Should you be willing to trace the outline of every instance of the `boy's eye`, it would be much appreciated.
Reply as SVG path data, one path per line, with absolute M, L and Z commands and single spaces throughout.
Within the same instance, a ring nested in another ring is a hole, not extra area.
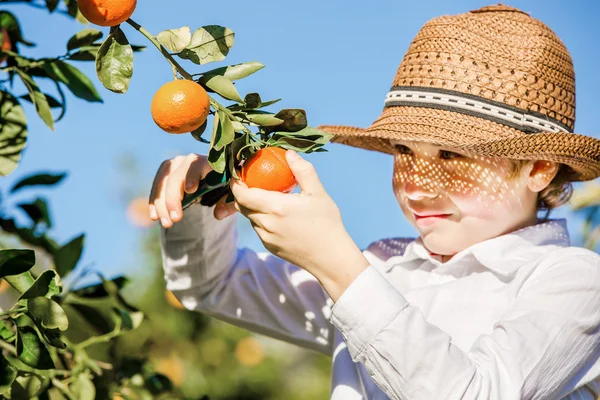
M 439 155 L 440 158 L 443 159 L 448 160 L 462 157 L 462 155 L 458 153 L 447 150 L 440 150 Z
M 395 144 L 397 145 L 394 145 L 396 152 L 398 152 L 400 154 L 408 155 L 412 154 L 412 152 L 410 148 L 404 145 L 400 144 Z

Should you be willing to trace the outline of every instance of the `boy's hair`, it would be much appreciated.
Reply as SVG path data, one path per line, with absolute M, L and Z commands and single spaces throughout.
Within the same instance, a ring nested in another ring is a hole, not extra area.
M 572 178 L 572 170 L 566 164 L 560 164 L 556 175 L 547 187 L 538 194 L 537 203 L 537 208 L 538 212 L 545 212 L 544 219 L 548 218 L 549 215 L 552 210 L 566 204 L 570 199 L 573 193 Z M 514 177 L 520 172 L 522 167 L 530 161 L 528 160 L 511 160 L 512 166 L 513 168 L 509 177 Z

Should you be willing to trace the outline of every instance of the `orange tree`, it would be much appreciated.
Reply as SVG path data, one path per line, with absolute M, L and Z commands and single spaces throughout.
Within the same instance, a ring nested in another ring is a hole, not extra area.
M 47 0 L 42 4 L 32 0 L 0 0 L 0 4 L 20 2 L 45 7 L 52 13 L 66 15 L 85 23 L 87 18 L 98 25 L 112 27 L 106 40 L 101 31 L 91 28 L 83 29 L 68 40 L 65 53 L 57 57 L 30 58 L 21 49 L 35 45 L 25 38 L 16 15 L 0 9 L 0 175 L 7 175 L 15 171 L 27 139 L 27 119 L 22 106 L 23 101 L 32 103 L 38 115 L 50 129 L 66 114 L 65 89 L 84 101 L 101 102 L 101 98 L 90 79 L 73 65 L 72 61 L 94 61 L 99 79 L 107 89 L 117 93 L 125 93 L 132 77 L 134 52 L 143 47 L 131 45 L 119 24 L 125 21 L 149 40 L 164 56 L 170 65 L 175 80 L 168 85 L 186 86 L 199 93 L 190 97 L 191 102 L 159 101 L 152 115 L 161 127 L 159 114 L 176 115 L 174 107 L 181 107 L 183 118 L 192 117 L 192 125 L 184 121 L 173 133 L 189 132 L 198 140 L 209 144 L 209 161 L 214 168 L 197 193 L 186 200 L 188 204 L 202 196 L 205 205 L 215 200 L 206 193 L 218 188 L 220 195 L 227 192 L 227 181 L 238 176 L 236 172 L 244 160 L 266 147 L 289 148 L 304 152 L 321 151 L 329 136 L 307 126 L 305 111 L 297 109 L 287 109 L 274 113 L 263 110 L 279 100 L 263 101 L 258 93 L 250 93 L 241 98 L 233 83 L 263 68 L 257 61 L 227 66 L 192 74 L 184 69 L 176 58 L 200 65 L 223 60 L 233 45 L 234 34 L 230 29 L 214 25 L 204 26 L 192 32 L 188 27 L 166 30 L 154 36 L 129 18 L 136 7 L 136 0 L 113 0 L 100 2 L 95 0 Z M 18 225 L 14 217 L 15 209 L 3 209 L 0 215 L 0 226 L 5 234 L 15 238 L 0 245 L 0 276 L 3 292 L 8 284 L 17 301 L 11 308 L 0 310 L 0 395 L 5 398 L 64 398 L 69 399 L 104 398 L 117 395 L 123 398 L 155 398 L 161 395 L 176 399 L 171 382 L 163 375 L 155 372 L 141 359 L 119 361 L 120 365 L 112 365 L 111 348 L 98 351 L 98 345 L 115 343 L 115 339 L 139 327 L 144 320 L 144 315 L 125 301 L 120 293 L 128 281 L 123 276 L 109 281 L 100 274 L 101 284 L 77 290 L 64 286 L 60 277 L 69 277 L 78 264 L 85 238 L 82 234 L 65 244 L 58 244 L 48 233 L 52 224 L 47 202 L 38 196 L 34 201 L 16 206 L 28 216 L 31 223 L 25 226 Z M 7 199 L 14 193 L 58 184 L 65 175 L 40 173 L 23 178 L 2 198 Z M 55 89 L 52 93 L 39 87 L 39 80 L 52 81 Z M 212 127 L 208 140 L 205 134 L 208 113 L 212 115 Z M 234 103 L 225 106 L 207 93 L 215 94 Z M 21 81 L 24 93 L 16 92 L 14 81 Z M 199 96 L 206 102 L 195 111 Z M 177 93 L 170 93 L 171 101 L 181 98 Z

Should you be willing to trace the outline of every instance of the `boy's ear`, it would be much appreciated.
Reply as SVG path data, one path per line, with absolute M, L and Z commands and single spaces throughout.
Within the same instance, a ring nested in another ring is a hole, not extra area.
M 559 164 L 555 162 L 542 160 L 535 160 L 530 165 L 531 167 L 529 173 L 527 185 L 530 190 L 538 193 L 545 189 L 551 182 L 558 172 Z

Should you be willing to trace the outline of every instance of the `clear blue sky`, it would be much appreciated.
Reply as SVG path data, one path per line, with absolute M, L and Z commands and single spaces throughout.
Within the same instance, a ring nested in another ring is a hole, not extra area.
M 241 94 L 258 90 L 263 99 L 284 98 L 273 110 L 290 107 L 307 109 L 309 124 L 346 124 L 366 127 L 379 115 L 396 69 L 412 38 L 427 20 L 438 15 L 462 13 L 492 3 L 471 0 L 443 1 L 306 1 L 294 4 L 271 0 L 253 2 L 232 0 L 225 3 L 190 0 L 140 1 L 132 18 L 155 34 L 162 30 L 188 25 L 193 30 L 203 25 L 216 24 L 227 26 L 236 32 L 236 43 L 225 62 L 201 67 L 182 61 L 188 70 L 193 73 L 223 65 L 256 60 L 267 67 L 237 84 Z M 204 153 L 208 149 L 187 135 L 173 136 L 160 131 L 152 121 L 149 110 L 152 97 L 158 87 L 172 78 L 170 67 L 152 46 L 144 52 L 136 54 L 133 79 L 128 94 L 118 96 L 104 89 L 96 77 L 93 63 L 77 63 L 93 80 L 104 99 L 104 104 L 90 104 L 68 95 L 68 113 L 52 133 L 43 125 L 31 106 L 26 106 L 30 122 L 28 146 L 16 173 L 2 180 L 1 187 L 6 189 L 23 176 L 38 170 L 68 171 L 69 177 L 57 188 L 43 193 L 50 200 L 56 225 L 52 233 L 62 244 L 83 231 L 88 235 L 81 265 L 92 262 L 109 276 L 145 267 L 139 244 L 140 229 L 133 227 L 126 218 L 123 192 L 146 196 L 156 169 L 164 159 L 191 152 Z M 309 156 L 330 194 L 340 207 L 347 229 L 361 247 L 381 237 L 415 235 L 414 231 L 403 219 L 391 190 L 391 158 L 385 155 L 331 144 L 328 152 Z M 577 116 L 576 131 L 598 137 L 599 130 L 596 121 L 600 88 L 599 69 L 600 7 L 596 1 L 534 1 L 514 0 L 508 4 L 530 12 L 548 25 L 564 40 L 574 59 L 577 81 Z M 39 45 L 27 55 L 51 56 L 63 53 L 66 40 L 85 26 L 64 17 L 48 15 L 46 11 L 15 5 L 7 8 L 19 16 L 27 39 Z M 117 161 L 128 153 L 139 161 L 138 174 L 124 174 Z M 127 25 L 124 30 L 132 43 L 146 44 L 146 39 Z M 242 244 L 259 249 L 260 243 L 252 232 L 242 237 Z M 577 220 L 564 209 L 555 215 L 569 217 L 573 236 L 577 241 Z M 21 197 L 31 198 L 31 191 Z

